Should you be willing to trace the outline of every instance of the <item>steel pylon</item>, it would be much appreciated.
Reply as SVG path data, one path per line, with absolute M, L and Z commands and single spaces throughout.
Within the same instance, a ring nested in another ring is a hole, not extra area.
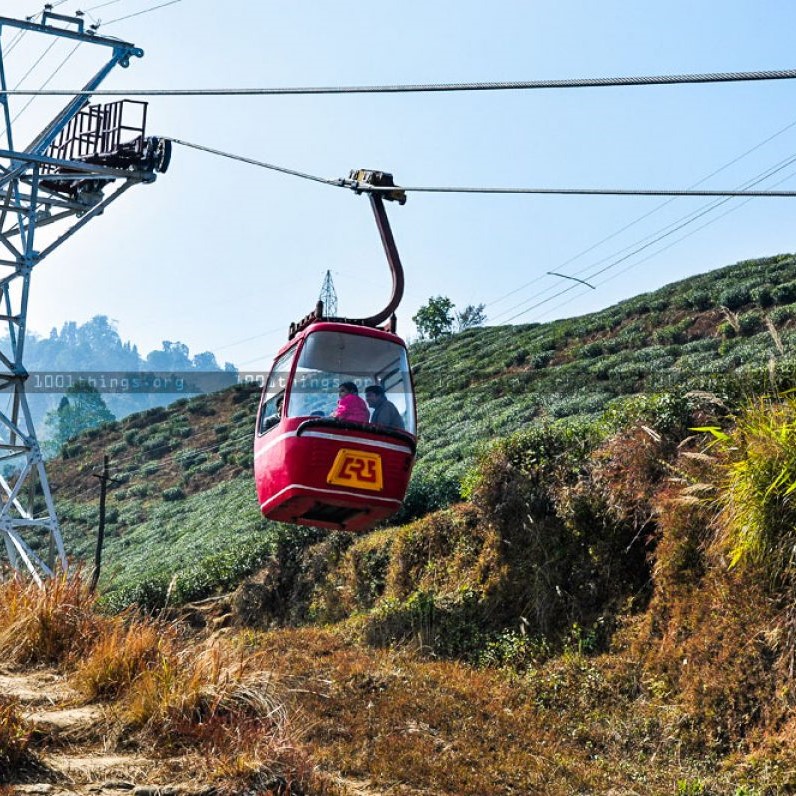
M 169 142 L 144 138 L 143 122 L 135 127 L 132 141 L 126 140 L 131 129 L 118 118 L 126 101 L 102 106 L 88 106 L 89 96 L 116 66 L 127 67 L 131 57 L 143 57 L 143 51 L 132 44 L 84 30 L 82 18 L 54 14 L 47 9 L 38 22 L 0 17 L 0 111 L 5 148 L 0 148 L 0 324 L 6 324 L 8 339 L 0 339 L 0 537 L 11 568 L 26 569 L 38 583 L 58 570 L 67 570 L 67 557 L 25 389 L 28 374 L 23 364 L 32 270 L 41 262 L 135 184 L 152 182 L 167 165 Z M 12 48 L 2 35 L 10 30 L 14 35 L 13 45 L 26 35 L 27 42 L 39 36 L 65 38 L 96 49 L 101 66 L 80 91 L 66 98 L 64 106 L 24 148 L 14 147 L 20 111 L 13 116 L 7 80 L 7 50 Z M 144 122 L 146 103 L 133 103 L 143 107 Z

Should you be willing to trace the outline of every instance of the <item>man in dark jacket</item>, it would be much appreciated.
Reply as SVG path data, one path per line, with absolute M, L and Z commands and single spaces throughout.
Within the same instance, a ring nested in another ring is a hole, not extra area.
M 372 410 L 370 421 L 371 423 L 400 429 L 404 429 L 404 424 L 398 409 L 386 398 L 384 389 L 379 385 L 371 385 L 365 388 L 365 398 L 368 405 Z

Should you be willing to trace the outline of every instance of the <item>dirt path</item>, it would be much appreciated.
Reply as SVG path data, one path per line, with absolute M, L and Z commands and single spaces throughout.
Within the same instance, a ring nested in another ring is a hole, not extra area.
M 40 670 L 20 673 L 0 670 L 0 694 L 17 699 L 22 714 L 33 730 L 33 745 L 39 764 L 32 769 L 13 773 L 17 779 L 10 792 L 35 796 L 183 796 L 196 796 L 213 793 L 212 789 L 194 785 L 168 784 L 159 780 L 158 771 L 163 769 L 163 761 L 150 759 L 140 754 L 118 750 L 109 730 L 111 726 L 110 717 L 101 705 L 82 705 L 78 694 L 71 689 L 63 677 L 50 670 Z

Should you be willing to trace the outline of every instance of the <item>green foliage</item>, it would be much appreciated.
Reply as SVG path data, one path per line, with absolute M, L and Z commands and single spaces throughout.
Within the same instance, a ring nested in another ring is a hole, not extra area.
M 791 281 L 779 285 L 772 289 L 772 296 L 773 302 L 779 305 L 787 305 L 796 302 L 796 281 Z
M 454 321 L 453 313 L 454 305 L 449 298 L 442 296 L 436 296 L 430 298 L 427 304 L 421 307 L 412 319 L 416 326 L 421 339 L 436 340 L 443 336 L 451 333 Z
M 751 292 L 748 284 L 741 284 L 731 285 L 719 294 L 718 301 L 719 305 L 733 311 L 738 309 L 751 301 Z
M 86 382 L 78 382 L 68 388 L 57 409 L 47 414 L 45 421 L 54 444 L 58 449 L 71 439 L 83 432 L 105 423 L 110 423 L 116 419 L 108 409 L 98 390 Z
M 763 323 L 762 314 L 756 311 L 750 311 L 738 317 L 739 333 L 743 336 L 750 336 L 760 331 Z
M 176 501 L 185 499 L 185 494 L 183 490 L 179 487 L 171 487 L 164 490 L 162 494 L 164 500 L 169 501 Z
M 774 304 L 773 289 L 772 284 L 765 284 L 751 291 L 751 298 L 761 308 L 766 309 Z
M 796 489 L 796 398 L 789 394 L 782 401 L 763 397 L 750 404 L 738 417 L 734 426 L 730 431 L 711 430 L 717 444 L 726 457 L 724 482 L 718 494 L 727 535 L 724 540 L 731 565 L 753 564 L 762 566 L 773 580 L 779 582 L 793 578 L 796 574 L 792 553 L 796 539 L 796 502 L 792 497 Z
M 478 305 L 468 305 L 462 310 L 456 313 L 456 327 L 458 332 L 477 327 L 483 326 L 486 321 L 486 316 L 484 312 L 485 306 L 483 303 Z

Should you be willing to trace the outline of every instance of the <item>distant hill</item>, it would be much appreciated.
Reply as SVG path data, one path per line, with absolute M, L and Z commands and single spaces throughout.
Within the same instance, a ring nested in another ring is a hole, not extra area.
M 416 343 L 411 350 L 417 392 L 420 436 L 419 458 L 405 507 L 396 523 L 458 501 L 461 484 L 477 453 L 490 440 L 542 422 L 569 417 L 596 417 L 625 396 L 671 389 L 736 389 L 738 375 L 763 379 L 771 359 L 782 368 L 793 359 L 796 328 L 796 256 L 788 254 L 738 264 L 676 283 L 586 316 L 537 325 L 477 328 L 434 342 Z M 97 484 L 90 474 L 108 452 L 116 477 L 125 483 L 111 492 L 105 585 L 124 586 L 125 600 L 151 588 L 153 603 L 162 598 L 174 572 L 181 572 L 180 593 L 186 598 L 208 593 L 219 583 L 231 584 L 270 553 L 270 541 L 283 531 L 260 518 L 251 478 L 253 425 L 259 395 L 250 388 L 240 387 L 146 411 L 80 436 L 49 469 L 70 553 L 89 559 L 95 536 Z
M 67 386 L 86 374 L 107 374 L 106 385 L 115 376 L 118 382 L 121 375 L 152 371 L 162 373 L 189 374 L 236 370 L 230 362 L 219 365 L 214 354 L 208 351 L 191 356 L 188 346 L 178 341 L 163 341 L 161 349 L 152 351 L 144 356 L 139 353 L 137 346 L 128 341 L 122 341 L 114 322 L 104 315 L 97 315 L 82 325 L 72 321 L 65 322 L 60 330 L 54 327 L 46 338 L 29 332 L 26 338 L 25 365 L 30 375 L 28 382 L 29 400 L 39 436 L 46 437 L 46 429 L 42 423 L 45 413 L 58 406 L 64 392 L 49 387 L 59 384 Z M 100 383 L 99 388 L 110 411 L 118 418 L 152 407 L 165 405 L 179 397 L 179 392 L 122 390 L 114 392 L 106 391 Z M 7 336 L 0 344 L 7 351 Z M 57 373 L 60 381 L 55 381 Z

